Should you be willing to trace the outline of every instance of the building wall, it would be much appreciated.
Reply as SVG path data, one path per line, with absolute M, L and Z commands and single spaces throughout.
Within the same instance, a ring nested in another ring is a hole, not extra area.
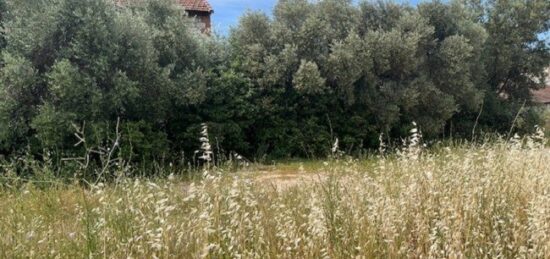
M 201 31 L 204 33 L 210 33 L 211 31 L 211 14 L 208 12 L 207 12 L 187 11 L 189 16 L 194 18 L 200 23 Z

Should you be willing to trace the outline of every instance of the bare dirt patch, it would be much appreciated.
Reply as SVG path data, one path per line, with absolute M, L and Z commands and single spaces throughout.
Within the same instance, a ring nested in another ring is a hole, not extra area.
M 294 173 L 266 171 L 267 172 L 261 172 L 255 179 L 258 183 L 274 186 L 277 190 L 282 191 L 286 190 L 290 188 L 302 185 L 308 185 L 322 183 L 326 179 L 326 175 L 322 173 L 312 173 L 298 172 Z

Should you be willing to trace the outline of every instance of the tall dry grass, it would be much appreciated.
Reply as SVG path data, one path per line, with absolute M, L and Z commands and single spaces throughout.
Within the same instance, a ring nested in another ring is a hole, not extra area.
M 136 258 L 550 258 L 550 151 L 533 140 L 522 142 L 516 139 L 511 145 L 507 143 L 449 148 L 429 152 L 418 147 L 404 150 L 398 156 L 382 157 L 370 162 L 342 158 L 325 162 L 318 174 L 318 181 L 303 182 L 290 186 L 259 181 L 256 174 L 240 173 L 231 174 L 214 170 L 206 172 L 201 180 L 191 183 L 173 179 L 156 180 L 126 179 L 111 185 L 98 184 L 90 188 L 68 185 L 40 189 L 31 184 L 16 190 L 6 188 L 0 192 L 0 258 L 81 258 L 85 257 Z

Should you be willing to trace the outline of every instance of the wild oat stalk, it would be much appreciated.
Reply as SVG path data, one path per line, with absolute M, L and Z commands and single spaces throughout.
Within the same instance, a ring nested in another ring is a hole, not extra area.
M 18 191 L 0 191 L 0 258 L 41 258 L 45 257 L 74 258 L 92 257 L 175 258 L 550 258 L 550 152 L 542 145 L 537 144 L 540 133 L 512 144 L 503 141 L 492 144 L 448 148 L 433 152 L 422 148 L 421 155 L 410 149 L 422 147 L 419 131 L 412 130 L 406 153 L 399 157 L 383 156 L 372 162 L 337 159 L 320 166 L 319 175 L 302 181 L 289 181 L 289 174 L 268 181 L 248 173 L 226 174 L 218 169 L 209 169 L 201 181 L 124 179 L 116 186 L 98 184 L 86 190 L 75 184 L 61 188 L 39 189 L 30 184 Z M 304 167 L 303 177 L 309 175 Z M 205 155 L 209 149 L 204 145 Z

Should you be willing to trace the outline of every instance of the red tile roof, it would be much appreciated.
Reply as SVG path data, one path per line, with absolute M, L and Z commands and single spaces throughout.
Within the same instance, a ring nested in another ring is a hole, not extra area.
M 545 82 L 546 88 L 541 89 L 536 91 L 532 91 L 533 100 L 535 103 L 550 104 L 550 67 L 545 70 L 546 74 L 546 77 Z
M 177 2 L 183 6 L 184 6 L 185 10 L 190 11 L 208 12 L 211 13 L 213 12 L 213 9 L 207 0 L 178 0 Z
M 207 0 L 176 0 L 176 3 L 180 4 L 187 11 L 206 12 L 213 13 L 214 10 Z M 135 1 L 137 0 L 115 0 L 116 4 L 119 5 L 123 5 L 129 2 Z
M 550 86 L 549 86 L 545 88 L 537 91 L 533 91 L 533 101 L 537 103 L 548 104 L 550 104 Z

